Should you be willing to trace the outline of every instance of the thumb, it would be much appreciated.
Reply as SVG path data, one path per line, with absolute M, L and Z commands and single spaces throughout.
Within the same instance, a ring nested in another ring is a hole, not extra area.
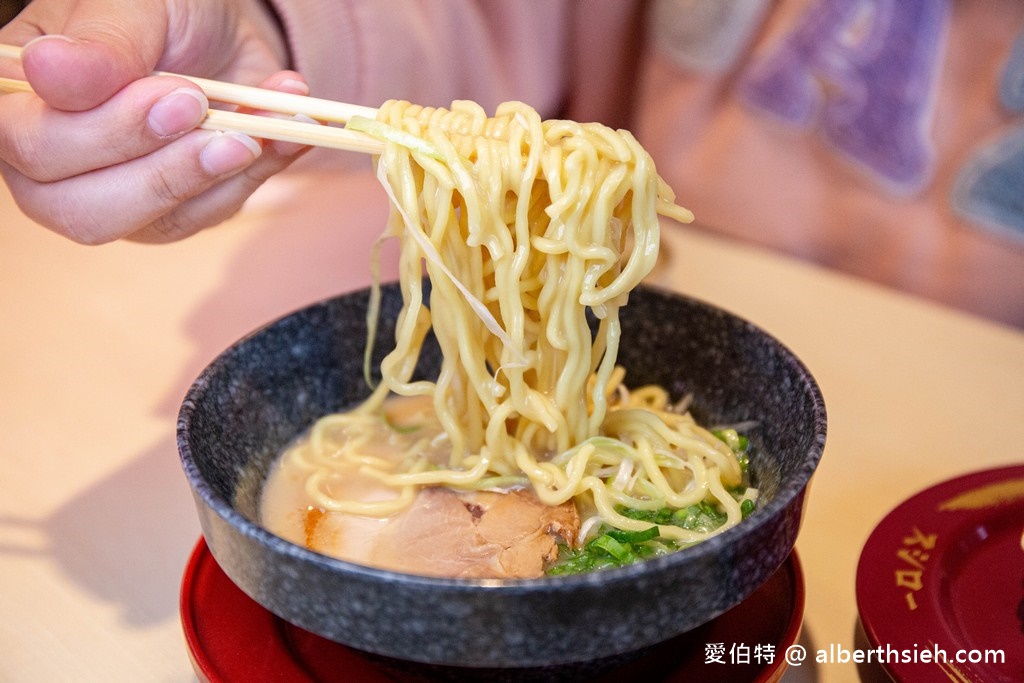
M 22 53 L 22 68 L 37 94 L 52 107 L 68 111 L 80 111 L 90 109 L 105 101 L 129 83 L 147 75 L 152 71 L 165 48 L 167 16 L 164 3 L 135 0 L 81 0 L 73 5 L 60 33 L 40 36 L 27 44 Z

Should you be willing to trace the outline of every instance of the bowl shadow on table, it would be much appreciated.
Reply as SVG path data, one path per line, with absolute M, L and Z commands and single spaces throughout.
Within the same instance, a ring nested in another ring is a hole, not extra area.
M 81 492 L 74 498 L 42 521 L 3 518 L 3 526 L 18 528 L 26 538 L 36 533 L 44 537 L 42 541 L 31 543 L 11 543 L 0 546 L 0 553 L 11 555 L 33 555 L 47 557 L 72 581 L 92 595 L 119 608 L 119 618 L 131 626 L 148 626 L 176 618 L 177 594 L 182 569 L 198 529 L 187 487 L 181 480 L 173 441 L 169 437 L 131 458 L 125 466 Z M 149 543 L 151 534 L 163 534 L 170 539 L 159 544 Z
M 869 662 L 861 662 L 856 664 L 857 672 L 862 683 L 893 683 L 893 679 L 879 662 L 874 660 Z M 853 632 L 854 638 L 854 650 L 863 652 L 874 649 L 868 638 L 862 622 L 858 617 L 854 624 Z
M 122 620 L 134 625 L 148 625 L 177 617 L 179 587 L 185 563 L 200 531 L 192 498 L 182 474 L 174 439 L 174 423 L 182 396 L 201 369 L 236 338 L 270 320 L 309 302 L 368 283 L 370 247 L 384 225 L 388 205 L 382 192 L 376 205 L 366 199 L 378 194 L 377 180 L 369 173 L 340 177 L 335 184 L 313 173 L 294 177 L 294 192 L 266 208 L 257 203 L 248 223 L 223 228 L 249 230 L 251 235 L 226 266 L 221 282 L 192 312 L 183 331 L 195 349 L 175 380 L 153 408 L 153 415 L 167 423 L 167 438 L 125 459 L 125 466 L 84 490 L 44 521 L 3 518 L 0 523 L 30 541 L 0 545 L 0 554 L 48 555 L 68 577 L 95 597 L 118 606 Z M 348 205 L 364 205 L 358 225 L 337 210 Z M 147 540 L 152 534 L 175 535 L 174 543 L 152 543 Z M 395 261 L 385 252 L 385 273 Z
M 823 675 L 820 665 L 815 660 L 813 654 L 818 648 L 812 631 L 805 622 L 801 629 L 797 643 L 808 655 L 806 659 L 798 665 L 791 665 L 787 667 L 781 679 L 781 683 L 820 683 L 828 679 Z M 786 652 L 778 652 L 777 656 L 784 657 Z

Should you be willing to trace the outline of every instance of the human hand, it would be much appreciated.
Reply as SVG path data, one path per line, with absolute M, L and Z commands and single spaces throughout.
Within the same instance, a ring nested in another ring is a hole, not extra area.
M 0 75 L 28 80 L 36 92 L 0 95 L 0 171 L 20 208 L 37 222 L 80 243 L 96 244 L 123 237 L 158 242 L 182 238 L 230 217 L 262 182 L 291 163 L 305 149 L 289 143 L 260 143 L 246 136 L 196 129 L 210 105 L 199 88 L 183 78 L 149 76 L 154 69 L 307 94 L 304 78 L 287 68 L 287 50 L 281 33 L 263 0 L 36 0 L 0 32 L 0 42 L 26 46 L 20 64 L 0 58 Z

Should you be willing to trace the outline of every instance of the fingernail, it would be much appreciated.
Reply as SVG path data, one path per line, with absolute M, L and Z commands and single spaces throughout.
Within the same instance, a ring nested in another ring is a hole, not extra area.
M 47 34 L 38 36 L 25 44 L 24 49 L 34 44 L 47 41 L 57 40 L 72 44 L 81 44 L 81 41 L 62 34 Z
M 148 125 L 159 137 L 170 137 L 190 130 L 196 127 L 205 116 L 208 108 L 208 102 L 205 96 L 196 90 L 188 88 L 179 88 L 166 95 L 156 102 L 150 110 L 148 117 Z
M 260 156 L 262 149 L 254 139 L 246 135 L 235 133 L 222 133 L 214 136 L 207 144 L 200 154 L 200 162 L 204 170 L 212 176 L 219 176 L 228 174 L 243 168 Z
M 308 84 L 302 81 L 294 79 L 287 79 L 280 84 L 281 88 L 289 93 L 305 95 L 309 95 L 309 88 Z

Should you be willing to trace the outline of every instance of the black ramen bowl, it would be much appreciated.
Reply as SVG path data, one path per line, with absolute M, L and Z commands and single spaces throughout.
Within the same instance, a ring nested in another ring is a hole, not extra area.
M 807 487 L 822 454 L 826 429 L 825 403 L 811 374 L 790 351 L 758 327 L 705 303 L 649 287 L 640 287 L 622 310 L 623 340 L 619 358 L 631 386 L 659 382 L 677 397 L 693 393 L 695 416 L 705 424 L 757 422 L 749 432 L 752 476 L 762 495 L 756 511 L 739 525 L 689 549 L 629 566 L 581 575 L 524 580 L 469 580 L 422 577 L 371 568 L 328 557 L 281 539 L 260 526 L 258 511 L 261 489 L 271 464 L 285 446 L 321 416 L 355 405 L 369 392 L 362 376 L 368 292 L 361 291 L 333 298 L 292 313 L 235 343 L 208 366 L 189 390 L 179 413 L 178 442 L 184 471 L 192 488 L 206 542 L 225 573 L 260 605 L 297 626 L 392 663 L 406 662 L 435 671 L 492 672 L 592 672 L 710 621 L 751 594 L 785 562 L 797 538 Z M 384 289 L 375 363 L 391 348 L 400 295 L 395 285 Z M 439 365 L 437 346 L 427 346 L 418 370 L 427 375 Z

